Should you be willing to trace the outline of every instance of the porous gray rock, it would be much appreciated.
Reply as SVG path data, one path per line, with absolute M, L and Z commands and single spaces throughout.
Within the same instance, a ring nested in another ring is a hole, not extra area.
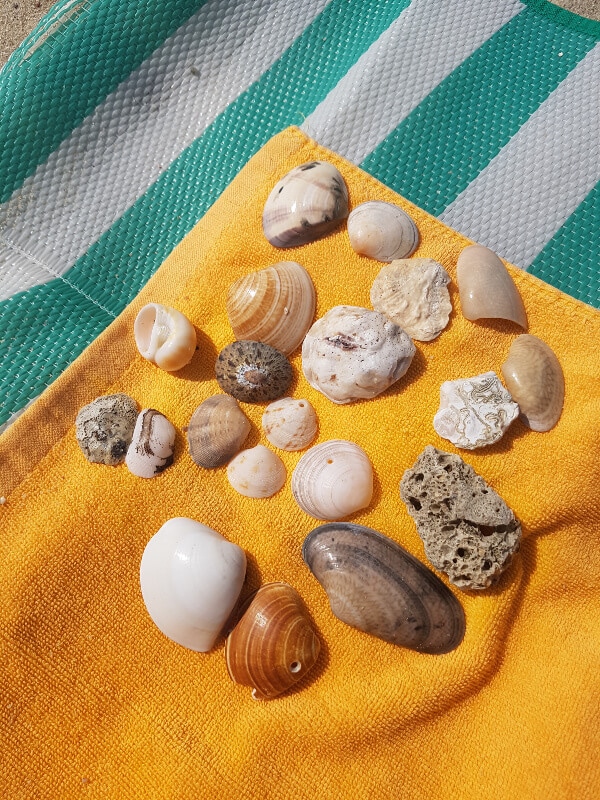
M 447 574 L 452 583 L 462 589 L 483 590 L 494 584 L 511 562 L 520 545 L 522 527 L 513 512 L 496 492 L 467 464 L 457 455 L 441 451 L 432 446 L 426 446 L 411 469 L 406 470 L 400 484 L 400 493 L 409 513 L 415 521 L 419 535 L 423 541 L 427 557 L 434 566 Z
M 79 410 L 76 420 L 76 438 L 83 453 L 90 462 L 116 466 L 123 461 L 132 438 L 138 414 L 137 403 L 123 392 L 99 397 Z

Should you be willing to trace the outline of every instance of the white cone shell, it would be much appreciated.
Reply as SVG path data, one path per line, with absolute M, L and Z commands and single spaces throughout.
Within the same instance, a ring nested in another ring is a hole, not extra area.
M 176 436 L 176 430 L 170 421 L 163 415 L 153 409 L 143 409 L 137 417 L 132 439 L 126 454 L 125 461 L 126 465 L 131 472 L 138 477 L 145 478 L 153 478 L 159 474 L 172 463 Z
M 168 520 L 150 540 L 145 548 L 140 565 L 140 583 L 143 599 L 149 614 L 156 626 L 170 639 L 191 650 L 205 652 L 211 649 L 235 605 L 243 584 L 246 570 L 246 555 L 240 547 L 226 540 L 216 531 L 192 519 L 180 517 Z

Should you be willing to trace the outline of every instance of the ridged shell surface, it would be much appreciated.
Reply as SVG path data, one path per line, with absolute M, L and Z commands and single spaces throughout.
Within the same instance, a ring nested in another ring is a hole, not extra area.
M 286 451 L 296 451 L 307 447 L 317 435 L 318 423 L 316 412 L 308 400 L 285 397 L 273 402 L 266 408 L 262 418 L 262 426 L 266 437 L 273 446 Z
M 261 587 L 251 600 L 241 619 L 226 640 L 225 653 L 228 672 L 233 681 L 253 688 L 252 696 L 256 699 L 267 699 L 278 696 L 289 689 L 308 673 L 316 663 L 320 650 L 320 643 L 298 593 L 294 588 L 284 583 L 271 583 Z
M 144 409 L 139 414 L 136 422 L 131 442 L 127 451 L 125 462 L 129 470 L 135 475 L 142 478 L 153 478 L 165 470 L 173 461 L 176 431 L 171 422 L 163 415 L 155 409 Z
M 140 568 L 140 582 L 143 599 L 150 617 L 163 633 L 178 644 L 195 651 L 205 652 L 211 649 L 235 605 L 243 584 L 246 570 L 246 555 L 239 546 L 226 540 L 220 533 L 192 519 L 180 517 L 169 519 L 149 541 L 143 553 Z
M 542 432 L 547 431 L 554 427 L 559 420 L 563 407 L 565 386 L 562 368 L 556 356 L 550 347 L 538 337 L 523 333 L 513 341 L 506 360 L 501 368 L 506 385 L 514 400 L 518 403 L 522 418 L 532 430 Z
M 175 309 L 155 303 L 150 303 L 143 307 L 138 314 L 134 323 L 134 335 L 137 347 L 142 356 L 162 369 L 169 371 L 177 371 L 190 362 L 194 354 L 197 342 L 195 329 L 191 323 L 182 313 Z
M 188 446 L 190 454 L 195 463 L 204 468 L 214 468 L 225 464 L 240 451 L 251 429 L 250 422 L 235 399 L 228 395 L 214 395 L 206 400 L 194 411 L 187 429 Z
M 316 519 L 325 520 L 335 520 L 344 518 L 368 506 L 371 501 L 373 492 L 373 472 L 371 463 L 365 451 L 353 442 L 342 440 L 329 440 L 313 447 L 303 455 L 293 472 L 291 486 L 293 496 L 302 510 Z
M 314 285 L 307 271 L 298 263 L 291 261 L 282 261 L 259 271 L 243 276 L 230 287 L 226 304 L 228 318 L 237 339 L 261 341 L 271 345 L 287 355 L 291 354 L 302 341 L 314 318 L 316 298 Z
M 400 207 L 381 201 L 367 201 L 354 208 L 348 217 L 347 228 L 351 246 L 359 254 L 384 262 L 406 258 L 412 254 L 418 246 L 419 236 L 417 227 L 413 220 Z
M 457 278 L 460 300 L 463 316 L 470 320 L 499 318 L 515 322 L 523 328 L 527 329 L 527 318 L 522 299 L 507 269 L 500 259 L 492 250 L 480 245 L 472 245 L 464 248 L 459 255 L 457 263 Z
M 320 161 L 313 161 L 295 168 L 285 175 L 275 186 L 266 201 L 262 219 L 264 234 L 271 244 L 280 248 L 293 247 L 311 242 L 325 235 L 336 228 L 348 215 L 348 191 L 342 175 L 331 163 Z
M 232 459 L 227 468 L 227 475 L 230 485 L 241 494 L 253 498 L 263 498 L 270 497 L 282 488 L 286 479 L 286 471 L 285 466 L 279 456 L 263 445 L 259 444 L 253 448 L 244 450 Z
M 228 345 L 220 352 L 215 365 L 216 378 L 222 390 L 243 402 L 254 403 L 274 400 L 285 395 L 292 381 L 293 375 L 291 364 L 285 355 L 275 348 L 265 343 L 241 339 Z
M 349 523 L 336 522 L 320 526 L 309 533 L 302 548 L 303 559 L 326 592 L 333 614 L 346 624 L 394 644 L 429 654 L 444 654 L 461 644 L 465 629 L 464 612 L 458 600 L 434 573 L 393 540 L 370 528 Z

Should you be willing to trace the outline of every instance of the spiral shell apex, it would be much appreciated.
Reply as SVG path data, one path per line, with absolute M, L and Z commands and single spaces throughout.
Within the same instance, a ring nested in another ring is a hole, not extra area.
M 261 587 L 252 598 L 244 614 L 226 640 L 225 653 L 228 672 L 233 681 L 242 685 L 253 687 L 252 696 L 256 699 L 267 699 L 275 697 L 288 690 L 308 673 L 316 664 L 320 650 L 320 641 L 315 633 L 300 596 L 294 588 L 284 583 L 271 583 Z

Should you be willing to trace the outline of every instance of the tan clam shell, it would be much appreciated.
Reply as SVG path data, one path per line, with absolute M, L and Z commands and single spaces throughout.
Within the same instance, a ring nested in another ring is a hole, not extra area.
M 550 430 L 559 420 L 563 407 L 565 386 L 562 368 L 556 356 L 550 347 L 538 337 L 528 334 L 522 334 L 513 341 L 506 360 L 501 368 L 506 385 L 514 400 L 518 403 L 522 418 L 532 430 L 542 432 Z
M 407 258 L 416 250 L 419 240 L 419 233 L 416 225 L 409 215 L 397 206 L 383 201 L 367 201 L 354 208 L 347 219 L 347 228 L 351 246 L 359 254 L 384 262 Z
M 241 451 L 227 466 L 227 476 L 231 486 L 242 495 L 254 498 L 263 498 L 270 497 L 282 488 L 286 479 L 286 469 L 280 457 L 263 445 Z
M 500 318 L 514 322 L 523 328 L 527 329 L 527 318 L 522 299 L 508 271 L 498 256 L 492 250 L 480 245 L 472 245 L 464 248 L 458 257 L 457 266 L 457 279 L 462 312 L 464 317 L 471 320 Z
M 279 582 L 263 585 L 251 599 L 247 608 L 226 641 L 225 655 L 228 672 L 233 681 L 253 688 L 252 696 L 256 699 L 267 699 L 278 696 L 296 684 L 316 664 L 320 650 L 320 643 L 298 592 L 288 584 Z
M 367 454 L 355 443 L 344 440 L 329 440 L 313 447 L 302 456 L 293 473 L 291 487 L 294 498 L 302 510 L 319 520 L 338 520 L 348 516 L 368 506 L 372 499 L 373 487 L 373 470 Z
M 307 400 L 285 397 L 271 403 L 265 410 L 262 419 L 262 426 L 268 441 L 277 448 L 288 451 L 297 451 L 306 447 L 316 438 L 318 427 L 318 422 L 315 410 Z
M 187 429 L 187 438 L 190 455 L 196 464 L 205 468 L 214 468 L 225 464 L 239 452 L 251 429 L 250 423 L 234 398 L 228 395 L 214 395 L 206 400 L 197 407 L 192 416 Z
M 314 285 L 307 271 L 298 263 L 291 261 L 282 261 L 264 269 L 245 275 L 231 285 L 226 302 L 227 314 L 236 339 L 260 341 L 271 345 L 287 355 L 293 352 L 302 341 L 314 318 L 316 299 Z

